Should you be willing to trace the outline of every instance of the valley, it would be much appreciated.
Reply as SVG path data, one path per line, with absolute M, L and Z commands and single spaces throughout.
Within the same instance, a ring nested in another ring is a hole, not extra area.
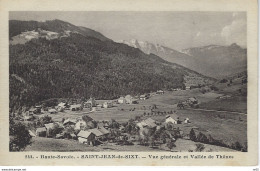
M 169 151 L 174 152 L 247 151 L 247 89 L 246 50 L 235 44 L 228 46 L 211 45 L 203 47 L 186 49 L 181 52 L 160 45 L 156 45 L 143 41 L 129 41 L 115 42 L 102 34 L 86 27 L 77 26 L 60 20 L 51 20 L 43 22 L 10 20 L 9 44 L 9 83 L 10 151 L 17 151 Z M 19 146 L 21 135 L 28 138 L 25 145 Z

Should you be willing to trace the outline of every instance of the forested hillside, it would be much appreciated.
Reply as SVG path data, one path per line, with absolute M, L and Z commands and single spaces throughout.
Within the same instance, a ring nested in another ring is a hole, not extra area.
M 138 49 L 133 48 L 126 45 L 109 41 L 103 41 L 99 39 L 77 33 L 72 33 L 67 37 L 62 37 L 55 39 L 48 40 L 44 38 L 33 39 L 23 44 L 10 45 L 10 109 L 15 110 L 19 109 L 23 106 L 30 106 L 34 105 L 38 102 L 51 98 L 85 98 L 94 97 L 97 99 L 112 99 L 123 95 L 130 94 L 134 95 L 163 89 L 183 87 L 184 83 L 183 80 L 184 75 L 195 72 L 176 64 L 167 62 L 157 56 L 145 54 Z M 16 28 L 9 27 L 11 30 Z M 200 77 L 204 76 L 196 74 Z

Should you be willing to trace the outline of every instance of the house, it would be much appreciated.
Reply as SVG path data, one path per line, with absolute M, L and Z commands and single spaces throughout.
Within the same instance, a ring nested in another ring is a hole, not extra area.
M 33 107 L 29 109 L 29 113 L 32 114 L 40 114 L 41 112 L 41 106 L 35 106 L 37 107 Z
M 36 137 L 36 132 L 31 130 L 29 130 L 29 133 L 31 137 Z
M 82 119 L 78 119 L 76 125 L 75 123 L 75 128 L 73 129 L 79 130 L 90 129 L 95 127 L 96 126 L 95 122 L 92 118 L 87 115 L 83 115 L 85 116 L 82 116 Z
M 77 136 L 73 133 L 70 134 L 70 135 L 72 139 L 77 139 Z
M 44 124 L 44 125 L 46 129 L 46 135 L 47 137 L 51 137 L 51 131 L 54 127 L 54 123 L 47 123 L 49 124 Z
M 137 104 L 137 102 L 138 104 L 137 99 L 133 98 L 131 95 L 127 95 L 126 97 L 125 95 L 125 103 L 128 104 Z
M 65 120 L 64 119 L 63 125 L 66 126 L 75 126 L 76 122 L 77 123 L 76 119 L 73 119 L 69 118 Z
M 102 136 L 107 136 L 110 132 L 106 129 L 103 127 L 98 127 L 98 130 L 104 135 Z
M 125 100 L 126 104 L 132 104 L 132 99 L 134 98 L 130 95 L 126 95 L 128 96 L 125 96 Z
M 55 138 L 58 139 L 63 139 L 64 138 L 64 134 L 58 133 L 60 134 L 56 134 Z
M 77 136 L 78 136 L 78 138 L 79 142 L 84 144 L 93 145 L 94 147 L 95 143 L 95 138 L 96 140 L 95 134 L 91 133 L 93 132 L 87 131 L 80 131 Z
M 97 107 L 95 106 L 97 105 L 96 102 L 94 98 L 90 98 L 87 102 L 84 103 L 84 107 L 87 108 Z
M 91 132 L 95 135 L 95 136 L 97 140 L 101 140 L 105 138 L 107 138 L 107 136 L 108 136 L 110 132 L 106 129 L 103 127 L 100 127 L 96 128 L 87 130 Z
M 104 102 L 103 105 L 104 108 L 109 108 L 113 107 L 113 105 L 112 101 L 107 101 L 109 102 Z
M 155 93 L 158 94 L 164 94 L 164 91 L 163 90 L 159 90 Z
M 96 139 L 102 138 L 103 134 L 99 129 L 95 128 L 93 129 L 89 129 L 88 131 L 92 132 L 96 137 Z
M 189 86 L 185 86 L 185 90 L 190 90 L 192 88 Z
M 67 103 L 62 102 L 58 104 L 56 108 L 58 110 L 56 111 L 63 112 L 67 106 Z
M 82 108 L 81 104 L 74 104 L 76 105 L 71 105 L 70 108 L 71 111 L 77 111 L 82 110 Z
M 63 112 L 65 109 L 65 107 L 58 106 L 57 109 L 58 112 Z
M 120 97 L 117 101 L 119 104 L 123 104 L 127 102 L 126 101 L 124 97 Z
M 150 118 L 147 119 L 142 121 L 138 123 L 137 122 L 137 126 L 141 129 L 146 128 L 144 127 L 151 128 L 156 128 L 157 126 L 154 120 Z
M 37 108 L 33 108 L 29 109 L 29 114 L 36 114 L 38 110 Z
M 146 95 L 141 95 L 140 98 L 140 100 L 144 100 L 148 99 L 148 96 Z
M 42 128 L 37 128 L 36 131 L 36 136 L 41 137 L 46 137 L 47 129 L 44 127 L 40 127 Z
M 56 106 L 60 107 L 64 107 L 64 109 L 67 105 L 67 103 L 61 102 Z
M 56 109 L 50 109 L 47 111 L 51 114 L 56 114 L 57 113 Z
M 58 132 L 62 130 L 63 129 L 63 125 L 61 123 L 57 122 L 53 123 L 44 124 L 44 125 L 46 129 L 46 136 L 49 137 L 55 136 L 53 134 L 53 130 L 55 129 L 59 129 L 59 131 Z
M 187 124 L 191 123 L 189 119 L 190 118 L 186 118 L 184 121 L 184 123 L 188 123 Z
M 41 110 L 42 106 L 40 105 L 35 106 L 36 109 L 35 114 L 40 114 L 41 112 Z
M 109 125 L 110 124 L 106 121 L 101 122 L 97 123 L 97 127 L 103 127 L 107 129 L 108 129 Z
M 168 115 L 167 114 L 166 118 L 165 122 L 168 123 L 176 124 L 180 124 L 182 122 L 178 119 L 180 118 L 175 114 L 170 115 L 172 116 Z
M 198 101 L 195 97 L 191 97 L 187 99 L 187 103 L 192 104 L 198 104 Z
M 87 123 L 83 120 L 81 119 L 80 121 L 79 119 L 75 125 L 75 130 L 83 130 L 87 125 Z

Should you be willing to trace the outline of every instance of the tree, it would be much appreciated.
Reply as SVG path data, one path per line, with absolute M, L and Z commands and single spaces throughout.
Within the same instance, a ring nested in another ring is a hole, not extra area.
M 42 117 L 39 119 L 40 125 L 38 126 L 44 126 L 44 124 L 52 123 L 52 118 L 47 115 L 47 116 Z
M 151 147 L 154 147 L 156 145 L 155 140 L 156 140 L 155 135 L 153 135 L 149 137 L 149 143 Z
M 175 147 L 176 147 L 175 143 L 173 141 L 169 141 L 167 144 L 167 146 L 170 150 L 170 151 Z
M 231 148 L 239 151 L 242 151 L 243 147 L 237 140 L 236 142 L 231 145 Z
M 248 146 L 246 141 L 244 144 L 244 147 L 242 149 L 243 152 L 247 152 L 248 150 Z
M 53 127 L 53 128 L 50 129 L 50 136 L 54 137 L 58 134 L 62 132 L 63 128 L 61 128 L 56 122 Z
M 11 151 L 20 151 L 24 149 L 25 147 L 31 143 L 31 137 L 28 130 L 26 129 L 25 125 L 20 122 L 16 123 L 15 123 L 12 121 L 10 121 L 9 134 L 10 134 L 9 149 Z
M 110 128 L 115 129 L 119 129 L 119 125 L 120 126 L 118 122 L 117 122 L 113 119 L 111 119 Z
M 190 139 L 190 140 L 195 141 L 197 141 L 196 135 L 194 130 L 192 129 L 194 128 L 192 128 L 189 135 Z
M 208 138 L 202 133 L 200 131 L 196 139 L 198 142 L 206 143 L 210 143 L 209 142 Z
M 194 145 L 196 145 L 196 147 L 195 151 L 198 152 L 202 152 L 205 148 L 206 147 L 202 144 L 199 143 Z

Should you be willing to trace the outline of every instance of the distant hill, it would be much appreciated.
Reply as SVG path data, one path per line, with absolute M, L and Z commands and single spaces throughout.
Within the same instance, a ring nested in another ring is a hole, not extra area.
M 187 54 L 193 56 L 195 60 L 204 66 L 195 70 L 201 73 L 209 73 L 206 75 L 218 78 L 224 77 L 230 75 L 237 73 L 246 71 L 247 69 L 247 50 L 242 48 L 236 44 L 233 44 L 229 46 L 223 46 L 213 45 L 201 47 L 185 49 L 182 52 Z
M 206 84 L 213 81 L 213 79 L 206 77 L 180 65 L 168 62 L 153 54 L 147 55 L 138 49 L 130 47 L 124 44 L 118 43 L 111 41 L 98 32 L 90 31 L 86 28 L 78 27 L 68 23 L 57 20 L 40 23 L 33 21 L 28 22 L 18 21 L 10 21 L 10 57 L 9 77 L 10 81 L 10 108 L 13 110 L 21 109 L 22 106 L 31 106 L 41 101 L 52 98 L 75 98 L 82 99 L 92 97 L 99 99 L 112 99 L 120 96 L 129 94 L 136 95 L 153 91 L 160 89 L 181 88 L 185 86 L 184 78 L 190 76 L 199 78 L 201 84 Z
M 200 47 L 185 49 L 180 52 L 176 50 L 160 45 L 134 39 L 128 41 L 124 40 L 119 42 L 126 44 L 132 47 L 138 48 L 148 55 L 152 53 L 163 58 L 165 60 L 184 66 L 202 74 L 206 75 L 211 77 L 220 78 L 236 73 L 246 71 L 247 61 L 247 50 L 242 48 L 235 44 L 228 46 L 209 45 L 209 46 Z

